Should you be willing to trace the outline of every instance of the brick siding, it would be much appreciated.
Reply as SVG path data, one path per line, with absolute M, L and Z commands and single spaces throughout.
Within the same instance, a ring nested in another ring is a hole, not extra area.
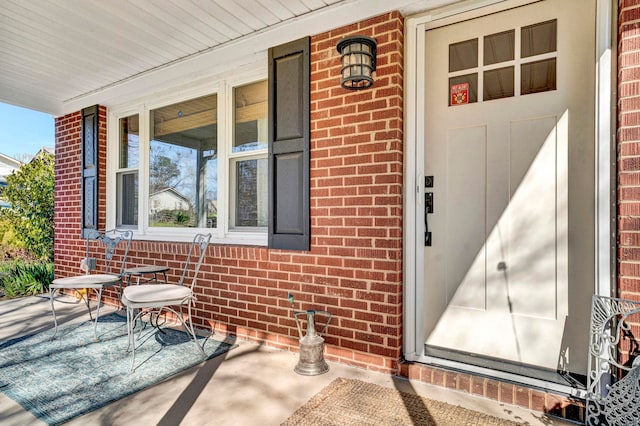
M 618 295 L 623 298 L 640 300 L 640 98 L 640 0 L 619 0 L 618 52 L 618 127 L 617 132 L 618 150 L 618 213 Z
M 625 299 L 640 300 L 640 1 L 620 0 L 619 7 L 618 47 L 618 126 L 617 130 L 618 198 L 618 245 L 617 249 L 618 263 L 618 296 Z M 629 341 L 620 346 L 621 362 L 626 362 L 629 358 Z M 636 336 L 639 324 L 633 324 Z
M 82 197 L 81 178 L 82 156 L 81 131 L 82 121 L 81 111 L 55 118 L 55 138 L 56 142 L 55 157 L 55 208 L 54 231 L 54 248 L 56 277 L 78 274 L 80 261 L 85 255 L 85 241 L 81 239 L 81 209 Z M 99 132 L 98 139 L 99 146 L 98 163 L 99 171 L 98 182 L 100 194 L 105 194 L 106 190 L 106 108 L 100 107 L 98 113 Z M 98 229 L 104 229 L 106 217 L 106 200 L 103 196 L 99 201 L 98 222 Z M 112 293 L 108 291 L 108 296 L 115 297 Z
M 585 409 L 583 401 L 554 394 L 522 385 L 496 380 L 488 377 L 478 376 L 457 371 L 453 371 L 418 363 L 401 363 L 400 375 L 407 378 L 451 389 L 505 403 L 519 406 L 544 413 L 583 423 L 585 418 Z
M 326 334 L 326 358 L 365 368 L 391 373 L 396 372 L 401 355 L 402 293 L 402 268 L 403 94 L 403 20 L 399 13 L 389 13 L 357 24 L 312 37 L 311 102 L 311 252 L 276 251 L 258 247 L 211 245 L 205 260 L 195 316 L 198 325 L 236 334 L 242 338 L 265 342 L 273 346 L 294 350 L 298 348 L 298 334 L 287 297 L 289 291 L 295 295 L 297 309 L 329 310 L 334 317 Z M 84 255 L 84 242 L 80 238 L 80 169 L 81 165 L 80 112 L 56 119 L 56 222 L 55 235 L 56 277 L 77 273 L 80 260 Z M 376 38 L 378 43 L 378 66 L 374 87 L 365 91 L 349 91 L 339 86 L 340 60 L 335 46 L 340 38 L 351 34 L 363 34 Z M 167 263 L 175 274 L 184 260 L 188 244 L 134 241 L 130 253 L 130 264 Z M 106 111 L 102 106 L 99 111 L 100 191 L 99 228 L 105 225 Z M 117 293 L 106 292 L 107 302 L 116 303 Z
M 58 275 L 69 273 L 77 273 L 80 260 L 83 255 L 79 255 L 83 245 L 80 239 L 81 199 L 81 180 L 80 176 L 81 152 L 81 114 L 78 112 L 55 118 L 55 136 L 56 142 L 55 157 L 55 209 L 54 232 L 55 266 Z

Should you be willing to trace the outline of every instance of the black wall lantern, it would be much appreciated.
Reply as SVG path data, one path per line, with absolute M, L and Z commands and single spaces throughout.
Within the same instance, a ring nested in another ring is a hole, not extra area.
M 370 87 L 373 83 L 373 78 L 372 74 L 376 69 L 376 40 L 365 36 L 350 36 L 339 41 L 337 45 L 337 49 L 341 56 L 341 86 L 347 89 L 358 89 Z

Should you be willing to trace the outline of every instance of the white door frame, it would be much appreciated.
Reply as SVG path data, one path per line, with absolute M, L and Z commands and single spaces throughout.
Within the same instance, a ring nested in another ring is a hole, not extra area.
M 406 360 L 456 368 L 541 387 L 545 389 L 567 392 L 580 397 L 581 392 L 564 386 L 493 370 L 426 356 L 424 352 L 424 332 L 422 325 L 424 314 L 424 271 L 416 260 L 424 258 L 423 236 L 424 196 L 424 139 L 425 71 L 424 55 L 426 31 L 433 28 L 535 2 L 540 0 L 471 0 L 460 5 L 454 5 L 407 18 L 405 24 L 405 135 L 404 216 L 403 353 Z M 597 7 L 596 22 L 596 49 L 594 62 L 596 79 L 595 90 L 595 169 L 596 182 L 594 183 L 596 228 L 595 232 L 596 240 L 594 293 L 606 296 L 615 295 L 616 277 L 615 261 L 616 215 L 616 195 L 615 188 L 616 152 L 614 123 L 616 99 L 615 47 L 611 42 L 616 29 L 614 12 L 617 8 L 611 0 L 596 0 Z

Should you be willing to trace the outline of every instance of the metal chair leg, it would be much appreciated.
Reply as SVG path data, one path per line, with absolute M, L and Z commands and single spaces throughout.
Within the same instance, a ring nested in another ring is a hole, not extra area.
M 191 310 L 191 303 L 189 303 L 187 307 L 188 309 L 188 329 L 183 319 L 182 318 L 182 305 L 180 311 L 181 314 L 180 317 L 184 326 L 187 331 L 191 336 L 194 342 L 200 351 L 204 358 L 205 356 L 206 358 L 206 354 L 202 346 L 198 343 L 196 333 L 195 335 L 195 330 L 192 323 Z
M 58 326 L 57 319 L 55 311 L 54 302 L 54 297 L 55 289 L 50 288 L 50 298 L 51 308 L 53 316 L 54 322 L 54 333 L 50 340 L 54 340 L 57 334 Z
M 94 340 L 96 343 L 99 339 L 97 337 L 97 325 L 99 317 L 99 314 L 101 302 L 101 298 L 103 289 L 99 287 L 98 291 L 97 304 L 96 316 L 94 322 Z M 88 294 L 87 296 L 87 301 L 88 299 Z
M 91 321 L 93 319 L 90 307 L 89 289 L 84 289 L 84 294 L 78 291 L 83 289 L 75 289 L 75 292 L 79 294 L 84 301 L 87 307 L 88 313 Z
M 129 343 L 131 350 L 132 354 L 131 356 L 130 373 L 134 372 L 135 360 L 135 324 L 137 320 L 137 316 L 133 308 L 127 307 L 127 319 L 128 323 L 127 323 L 129 338 Z

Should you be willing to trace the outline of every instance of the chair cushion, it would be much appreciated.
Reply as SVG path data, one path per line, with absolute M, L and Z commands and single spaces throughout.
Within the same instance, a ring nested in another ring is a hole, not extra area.
M 87 274 L 83 275 L 73 276 L 54 279 L 50 285 L 50 289 L 56 289 L 91 288 L 95 288 L 97 289 L 114 285 L 120 283 L 120 276 L 111 274 Z
M 148 285 L 140 285 L 128 286 L 123 290 L 122 303 L 127 306 L 138 307 L 155 307 L 164 305 L 168 305 L 186 303 L 192 294 L 191 290 L 187 287 L 173 284 L 150 284 Z

